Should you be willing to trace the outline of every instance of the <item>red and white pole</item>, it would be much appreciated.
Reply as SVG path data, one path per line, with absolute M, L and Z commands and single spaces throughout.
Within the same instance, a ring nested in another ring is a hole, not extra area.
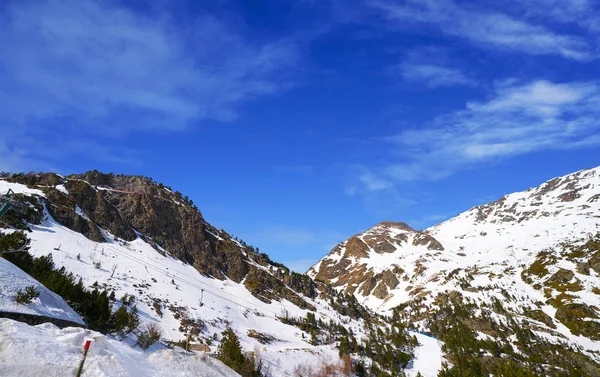
M 91 344 L 91 340 L 86 340 L 84 345 L 83 356 L 83 357 L 79 365 L 76 375 L 76 377 L 80 377 L 82 372 L 85 360 L 86 360 L 87 354 Z

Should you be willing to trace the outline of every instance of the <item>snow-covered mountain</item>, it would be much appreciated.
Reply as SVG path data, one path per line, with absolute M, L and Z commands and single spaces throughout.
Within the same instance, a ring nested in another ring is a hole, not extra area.
M 0 194 L 12 189 L 24 204 L 25 211 L 7 213 L 2 220 L 14 228 L 22 229 L 30 241 L 29 252 L 35 257 L 51 255 L 55 266 L 73 274 L 89 289 L 106 289 L 116 297 L 115 308 L 124 305 L 136 305 L 143 325 L 149 323 L 159 324 L 165 341 L 184 342 L 189 335 L 193 346 L 214 353 L 221 339 L 221 332 L 230 327 L 238 336 L 243 349 L 258 356 L 271 376 L 296 376 L 299 372 L 342 363 L 339 350 L 340 340 L 348 338 L 355 352 L 368 341 L 369 333 L 382 326 L 380 319 L 356 303 L 355 299 L 340 294 L 326 284 L 315 282 L 308 276 L 294 273 L 251 246 L 206 222 L 197 208 L 187 197 L 147 178 L 90 172 L 85 174 L 66 177 L 54 174 L 17 174 L 0 181 Z M 354 361 L 364 360 L 368 368 L 377 357 L 357 354 Z M 389 352 L 405 352 L 409 357 L 414 346 L 408 345 Z M 408 372 L 415 375 L 420 371 L 418 362 Z M 421 348 L 421 360 L 429 357 L 429 351 Z M 438 370 L 441 363 L 438 345 L 437 358 Z M 310 312 L 315 318 L 307 322 Z M 377 360 L 384 369 L 390 367 Z
M 381 223 L 340 243 L 307 272 L 314 278 L 328 282 L 340 290 L 354 294 L 363 304 L 380 313 L 389 314 L 400 305 L 402 314 L 419 326 L 428 327 L 423 315 L 416 316 L 410 311 L 418 307 L 430 311 L 437 308 L 440 296 L 456 292 L 480 307 L 499 300 L 504 309 L 535 323 L 540 333 L 555 342 L 565 341 L 574 346 L 583 347 L 587 355 L 598 362 L 600 356 L 600 240 L 600 166 L 550 180 L 535 188 L 505 196 L 494 202 L 472 208 L 451 219 L 419 232 L 404 223 L 388 222 Z

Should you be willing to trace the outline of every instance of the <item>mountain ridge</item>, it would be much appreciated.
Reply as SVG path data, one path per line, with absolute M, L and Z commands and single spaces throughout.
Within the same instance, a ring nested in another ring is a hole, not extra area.
M 431 321 L 440 321 L 440 312 L 465 305 L 475 309 L 461 311 L 465 317 L 454 319 L 473 331 L 476 340 L 493 334 L 497 342 L 505 340 L 493 328 L 503 328 L 506 335 L 519 331 L 510 322 L 525 323 L 538 337 L 546 337 L 552 345 L 564 342 L 575 348 L 584 347 L 583 353 L 595 363 L 600 362 L 600 269 L 600 166 L 551 179 L 538 186 L 504 196 L 493 202 L 476 206 L 447 220 L 421 231 L 396 226 L 397 222 L 382 222 L 338 244 L 330 253 L 309 269 L 308 274 L 316 279 L 328 282 L 341 291 L 354 294 L 362 304 L 381 314 L 397 316 L 426 331 L 434 331 L 443 340 L 448 341 L 446 333 Z M 487 313 L 490 302 L 498 306 L 491 310 L 497 314 L 480 318 L 478 325 L 472 319 Z M 527 354 L 524 345 L 512 340 L 512 346 Z M 594 376 L 600 374 L 600 366 L 591 367 Z M 536 342 L 552 349 L 540 338 Z
M 44 257 L 44 263 L 80 279 L 82 286 L 110 301 L 113 311 L 125 307 L 130 312 L 136 306 L 142 325 L 158 324 L 166 341 L 184 345 L 187 338 L 193 345 L 215 352 L 221 340 L 219 334 L 229 327 L 236 333 L 244 350 L 254 352 L 274 374 L 284 376 L 297 375 L 296 369 L 317 371 L 321 368 L 339 369 L 346 359 L 368 370 L 380 370 L 382 376 L 401 373 L 413 356 L 416 340 L 403 327 L 390 327 L 378 316 L 359 305 L 352 296 L 339 293 L 325 283 L 313 281 L 310 277 L 293 272 L 250 245 L 207 222 L 193 202 L 179 192 L 145 177 L 108 174 L 94 171 L 78 175 L 63 176 L 53 173 L 15 174 L 0 180 L 0 192 L 14 191 L 26 210 L 22 213 L 10 210 L 2 219 L 11 229 L 2 230 L 0 237 L 21 231 L 31 259 Z M 394 347 L 371 347 L 375 344 L 394 343 Z M 350 360 L 349 354 L 361 355 Z

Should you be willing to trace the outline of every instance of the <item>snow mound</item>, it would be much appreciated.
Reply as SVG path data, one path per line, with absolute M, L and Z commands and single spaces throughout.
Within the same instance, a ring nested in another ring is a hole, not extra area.
M 81 317 L 58 295 L 49 290 L 43 285 L 7 260 L 0 258 L 0 312 L 9 312 L 27 314 L 48 317 L 64 320 L 81 324 L 85 324 Z M 18 291 L 23 290 L 32 284 L 40 295 L 28 304 L 19 304 L 15 300 Z
M 188 376 L 219 377 L 239 377 L 239 375 L 217 360 L 191 353 L 187 357 L 184 353 L 166 349 L 153 352 L 142 352 L 132 348 L 125 343 L 107 337 L 99 333 L 81 328 L 71 327 L 62 330 L 50 323 L 33 326 L 7 319 L 0 319 L 0 375 L 25 377 L 34 376 L 54 377 L 75 375 L 76 369 L 82 357 L 83 344 L 86 339 L 93 339 L 82 374 L 89 377 L 162 376 L 184 377 Z
M 430 336 L 415 332 L 410 332 L 419 340 L 419 346 L 415 350 L 415 357 L 411 362 L 405 372 L 408 377 L 416 377 L 420 372 L 423 377 L 436 377 L 441 369 L 442 367 L 442 355 L 441 342 Z

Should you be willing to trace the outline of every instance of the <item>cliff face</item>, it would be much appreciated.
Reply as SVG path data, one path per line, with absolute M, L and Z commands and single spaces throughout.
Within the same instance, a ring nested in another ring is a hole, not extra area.
M 50 173 L 34 175 L 16 175 L 9 179 L 14 182 L 26 184 L 30 187 L 39 189 L 45 194 L 45 198 L 40 198 L 51 216 L 61 224 L 99 243 L 112 236 L 131 242 L 139 236 L 175 258 L 190 263 L 200 272 L 218 279 L 229 278 L 239 283 L 250 271 L 249 258 L 257 259 L 261 258 L 253 249 L 237 241 L 224 231 L 218 230 L 207 222 L 194 204 L 180 194 L 146 177 L 105 174 L 95 171 L 66 177 Z

